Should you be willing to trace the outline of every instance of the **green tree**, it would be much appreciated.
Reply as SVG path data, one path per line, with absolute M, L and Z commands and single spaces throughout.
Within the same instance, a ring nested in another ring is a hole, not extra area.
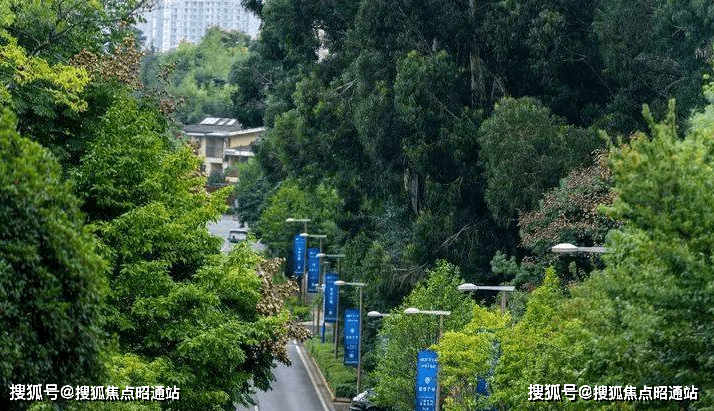
M 490 111 L 490 106 L 500 97 L 511 96 L 515 98 L 530 96 L 539 99 L 556 115 L 567 119 L 568 123 L 586 127 L 603 114 L 606 105 L 611 95 L 611 80 L 602 74 L 603 65 L 598 40 L 592 26 L 601 2 L 578 2 L 555 0 L 515 0 L 502 2 L 484 2 L 479 11 L 475 39 L 475 47 L 479 58 L 476 73 L 479 80 L 484 108 Z
M 280 257 L 287 257 L 286 274 L 292 268 L 292 240 L 295 234 L 304 232 L 303 223 L 286 223 L 286 218 L 309 218 L 308 229 L 309 234 L 322 234 L 327 235 L 327 241 L 332 244 L 340 244 L 339 233 L 335 224 L 335 220 L 339 205 L 339 199 L 334 191 L 328 187 L 322 186 L 312 189 L 306 189 L 302 187 L 294 180 L 284 180 L 267 201 L 255 229 L 259 237 L 269 248 L 269 254 Z M 317 247 L 316 239 L 308 239 L 308 247 Z
M 272 289 L 264 290 L 265 276 L 256 267 L 263 260 L 244 243 L 227 256 L 220 253 L 221 239 L 210 235 L 205 224 L 224 212 L 228 188 L 210 195 L 204 191 L 205 179 L 198 172 L 200 161 L 188 146 L 174 149 L 165 118 L 147 102 L 138 101 L 127 93 L 114 104 L 97 126 L 96 136 L 82 162 L 72 175 L 75 190 L 83 195 L 85 208 L 111 262 L 106 329 L 117 341 L 117 367 L 132 367 L 131 355 L 139 357 L 163 385 L 175 385 L 181 388 L 181 401 L 161 405 L 169 409 L 231 408 L 233 403 L 248 404 L 255 389 L 269 389 L 274 361 L 289 361 L 284 354 L 285 337 L 305 338 L 292 331 L 289 316 L 278 302 L 263 304 L 264 298 L 274 298 Z M 136 379 L 144 382 L 142 373 Z
M 238 177 L 238 183 L 236 183 L 234 191 L 236 196 L 235 199 L 238 205 L 236 211 L 240 221 L 252 226 L 258 222 L 267 198 L 272 192 L 272 188 L 259 163 L 254 159 L 250 159 L 248 162 L 240 164 L 237 169 Z
M 535 208 L 538 200 L 545 190 L 556 185 L 568 170 L 584 162 L 588 155 L 597 145 L 597 137 L 594 132 L 566 125 L 563 119 L 553 115 L 548 108 L 531 98 L 512 99 L 504 98 L 496 105 L 493 115 L 483 123 L 479 131 L 479 143 L 481 147 L 479 160 L 483 166 L 487 181 L 485 199 L 497 222 L 503 225 L 513 224 L 518 211 L 528 211 Z
M 712 314 L 707 308 L 714 298 L 708 285 L 712 279 L 709 230 L 713 220 L 707 187 L 712 179 L 711 153 L 714 112 L 711 105 L 691 117 L 685 139 L 678 138 L 673 102 L 669 114 L 662 122 L 657 123 L 646 108 L 643 114 L 651 123 L 651 136 L 639 133 L 628 144 L 611 150 L 612 174 L 617 197 L 612 206 L 604 207 L 610 217 L 624 222 L 622 227 L 609 233 L 606 245 L 609 251 L 604 256 L 605 268 L 568 290 L 572 298 L 562 298 L 552 268 L 547 274 L 543 285 L 530 299 L 524 319 L 504 336 L 502 361 L 496 371 L 495 402 L 516 408 L 537 407 L 522 396 L 535 381 L 572 381 L 576 384 L 618 385 L 627 384 L 638 387 L 663 385 L 697 387 L 699 400 L 684 406 L 694 409 L 706 409 L 712 406 L 713 393 L 708 383 L 713 355 L 710 347 Z M 617 409 L 620 405 L 634 409 L 681 409 L 682 403 L 656 402 L 605 403 L 596 405 L 599 409 Z M 552 406 L 570 409 L 592 409 L 593 405 L 565 400 Z M 706 92 L 708 98 L 714 97 L 709 87 Z
M 617 124 L 617 129 L 626 135 L 638 129 L 644 129 L 647 125 L 646 119 L 641 116 L 641 105 L 647 103 L 657 115 L 665 116 L 669 98 L 676 98 L 680 118 L 684 119 L 693 108 L 702 106 L 705 102 L 701 95 L 702 74 L 712 71 L 708 60 L 711 55 L 712 27 L 711 10 L 708 4 L 689 0 L 673 0 L 662 2 L 650 0 L 625 1 L 619 0 L 606 0 L 599 3 L 593 27 L 600 44 L 599 50 L 604 64 L 604 74 L 613 81 L 606 119 L 601 123 L 603 128 Z
M 467 295 L 456 290 L 461 281 L 456 267 L 441 260 L 424 281 L 420 282 L 393 312 L 391 316 L 384 319 L 384 324 L 377 338 L 380 342 L 377 347 L 376 368 L 372 376 L 376 381 L 375 389 L 380 403 L 391 406 L 395 411 L 410 410 L 414 408 L 417 351 L 435 345 L 439 329 L 439 318 L 432 315 L 407 315 L 402 312 L 405 308 L 414 307 L 423 310 L 444 310 L 451 311 L 451 315 L 444 317 L 444 331 L 459 330 L 472 319 L 473 303 Z
M 96 384 L 103 375 L 102 359 L 103 340 L 101 308 L 106 289 L 104 276 L 108 264 L 99 256 L 97 241 L 83 227 L 83 216 L 78 210 L 79 202 L 61 178 L 61 167 L 47 150 L 23 137 L 16 130 L 16 120 L 9 110 L 3 108 L 0 117 L 0 227 L 0 330 L 0 384 L 2 388 L 0 406 L 7 410 L 23 409 L 28 403 L 9 400 L 9 384 L 37 384 L 42 382 L 73 385 Z
M 534 384 L 562 384 L 573 381 L 582 382 L 577 377 L 579 369 L 587 359 L 583 347 L 588 341 L 582 336 L 583 330 L 578 322 L 568 321 L 571 317 L 566 309 L 562 309 L 566 301 L 562 291 L 560 281 L 552 267 L 546 270 L 542 285 L 531 294 L 523 317 L 515 326 L 499 330 L 497 337 L 500 342 L 501 353 L 492 378 L 492 394 L 487 400 L 493 405 L 503 409 L 592 409 L 593 404 L 588 402 L 570 402 L 566 397 L 562 397 L 562 401 L 534 402 L 529 399 L 529 385 Z
M 509 316 L 494 313 L 476 304 L 473 308 L 472 321 L 459 330 L 450 331 L 445 334 L 443 339 L 436 347 L 441 368 L 441 384 L 446 393 L 443 409 L 450 411 L 468 411 L 477 408 L 486 408 L 486 399 L 481 395 L 477 394 L 477 385 L 480 380 L 491 380 L 499 352 L 499 344 L 496 337 L 505 328 L 509 321 Z
M 611 158 L 617 198 L 614 204 L 606 209 L 609 215 L 625 222 L 624 227 L 609 234 L 608 248 L 612 251 L 605 256 L 606 266 L 602 273 L 594 276 L 574 292 L 575 302 L 583 307 L 578 316 L 592 335 L 592 360 L 584 366 L 583 377 L 593 379 L 598 375 L 603 382 L 631 380 L 633 385 L 656 385 L 665 380 L 668 385 L 695 386 L 700 389 L 698 407 L 704 409 L 714 404 L 714 394 L 708 382 L 714 354 L 708 343 L 712 335 L 712 311 L 702 308 L 710 305 L 714 297 L 709 286 L 712 277 L 709 230 L 714 220 L 711 211 L 708 187 L 712 180 L 712 105 L 691 117 L 685 139 L 678 139 L 673 101 L 669 113 L 663 122 L 656 123 L 646 108 L 643 115 L 650 121 L 651 135 L 639 134 L 627 145 L 612 151 Z M 705 94 L 711 103 L 713 95 L 710 85 Z M 676 408 L 670 404 L 656 404 L 664 408 Z
M 10 35 L 18 39 L 20 45 L 33 57 L 40 57 L 51 63 L 64 63 L 83 50 L 98 53 L 117 44 L 131 32 L 130 25 L 136 21 L 138 11 L 149 4 L 147 0 L 66 1 L 46 0 L 27 2 L 17 0 L 3 0 L 3 3 L 8 4 L 11 18 L 4 27 Z
M 242 91 L 231 80 L 232 67 L 247 58 L 249 38 L 243 34 L 224 31 L 217 27 L 211 27 L 198 44 L 181 43 L 176 50 L 154 55 L 144 60 L 142 68 L 142 81 L 154 90 L 166 87 L 159 74 L 164 67 L 169 71 L 167 92 L 180 103 L 173 114 L 177 120 L 184 124 L 199 123 L 204 117 L 232 117 L 235 110 L 234 106 L 243 104 L 242 100 L 235 96 Z

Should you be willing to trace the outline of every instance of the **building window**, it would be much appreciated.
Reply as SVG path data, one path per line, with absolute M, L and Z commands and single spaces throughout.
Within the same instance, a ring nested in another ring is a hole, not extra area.
M 223 145 L 221 139 L 213 138 L 207 138 L 206 143 L 206 157 L 221 158 L 223 153 Z

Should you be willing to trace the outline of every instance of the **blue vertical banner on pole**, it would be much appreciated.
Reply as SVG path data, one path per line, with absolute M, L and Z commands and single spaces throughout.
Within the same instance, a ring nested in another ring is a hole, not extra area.
M 416 393 L 415 401 L 416 403 L 415 411 L 434 411 L 436 406 L 437 372 L 438 368 L 436 351 L 428 350 L 423 350 L 418 352 L 417 361 L 417 370 Z
M 324 322 L 329 323 L 335 323 L 337 320 L 337 310 L 339 298 L 339 287 L 333 283 L 339 279 L 338 274 L 331 272 L 325 274 L 324 306 Z
M 307 261 L 308 265 L 307 292 L 310 293 L 316 293 L 320 275 L 320 260 L 317 256 L 321 249 L 318 248 L 308 248 L 308 257 Z
M 358 351 L 359 349 L 359 342 L 360 336 L 359 329 L 360 313 L 358 309 L 347 309 L 345 312 L 344 335 L 344 365 L 358 365 L 359 355 Z
M 293 240 L 293 247 L 294 273 L 297 278 L 301 277 L 305 270 L 305 260 L 306 238 L 296 234 Z

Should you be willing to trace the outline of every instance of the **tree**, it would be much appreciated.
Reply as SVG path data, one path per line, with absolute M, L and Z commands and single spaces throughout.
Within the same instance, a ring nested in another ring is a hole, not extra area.
M 539 198 L 546 189 L 555 186 L 568 170 L 582 163 L 596 146 L 597 138 L 594 132 L 566 125 L 563 119 L 555 116 L 535 99 L 529 98 L 514 99 L 505 97 L 496 105 L 493 115 L 483 123 L 479 131 L 479 141 L 481 148 L 479 160 L 483 166 L 487 180 L 485 197 L 487 203 L 497 222 L 505 226 L 513 224 L 518 211 L 528 211 L 536 207 Z
M 567 119 L 568 123 L 584 127 L 588 126 L 604 113 L 605 106 L 611 97 L 611 80 L 602 74 L 603 65 L 598 40 L 592 27 L 600 2 L 592 1 L 581 3 L 556 0 L 517 0 L 504 2 L 487 2 L 479 12 L 475 38 L 477 54 L 480 58 L 477 73 L 482 84 L 483 106 L 487 111 L 499 98 L 510 96 L 516 98 L 531 96 L 538 99 L 556 115 Z
M 28 405 L 24 402 L 8 402 L 7 390 L 10 384 L 34 384 L 42 382 L 77 385 L 97 383 L 103 375 L 102 359 L 103 340 L 101 308 L 106 289 L 104 275 L 108 265 L 99 255 L 97 240 L 83 227 L 83 216 L 78 210 L 79 202 L 66 183 L 62 182 L 60 166 L 45 148 L 19 135 L 14 115 L 4 107 L 0 116 L 0 229 L 0 341 L 0 383 L 4 389 L 0 401 L 4 410 L 22 409 Z
M 544 255 L 552 245 L 565 242 L 586 246 L 603 244 L 608 231 L 616 226 L 615 222 L 597 211 L 600 204 L 611 205 L 617 196 L 611 191 L 612 181 L 611 172 L 607 164 L 608 156 L 604 151 L 600 151 L 594 165 L 573 170 L 561 181 L 560 185 L 550 190 L 544 195 L 538 208 L 519 217 L 519 226 L 521 230 L 522 244 L 539 255 Z
M 258 222 L 267 198 L 272 193 L 272 188 L 258 162 L 254 159 L 250 159 L 248 162 L 239 164 L 237 170 L 239 182 L 235 185 L 235 199 L 237 203 L 236 212 L 239 217 L 240 221 L 252 226 Z
M 609 234 L 607 247 L 612 251 L 605 257 L 606 268 L 574 291 L 574 306 L 583 307 L 577 314 L 592 337 L 591 358 L 582 371 L 584 379 L 600 375 L 603 382 L 631 380 L 633 385 L 655 385 L 667 380 L 669 385 L 701 387 L 697 407 L 711 407 L 714 403 L 714 394 L 707 382 L 712 370 L 714 353 L 708 343 L 712 339 L 711 311 L 703 308 L 711 305 L 714 295 L 708 285 L 712 279 L 711 257 L 711 237 L 708 233 L 714 223 L 708 186 L 712 180 L 712 97 L 712 85 L 704 92 L 710 103 L 703 111 L 692 115 L 684 140 L 678 138 L 673 101 L 663 122 L 656 123 L 646 107 L 643 115 L 650 122 L 651 136 L 640 133 L 627 145 L 612 150 L 611 158 L 617 198 L 614 204 L 606 209 L 609 216 L 625 221 L 624 227 Z M 673 407 L 662 403 L 661 408 Z
M 586 384 L 600 383 L 600 379 L 590 381 L 577 378 L 579 367 L 589 360 L 584 351 L 583 330 L 578 322 L 567 321 L 572 317 L 564 307 L 566 300 L 562 292 L 560 280 L 550 266 L 546 271 L 542 285 L 532 293 L 528 301 L 525 314 L 519 322 L 512 327 L 499 330 L 497 337 L 500 342 L 501 353 L 491 379 L 493 391 L 488 399 L 491 405 L 504 409 L 592 409 L 593 404 L 585 401 L 571 402 L 565 397 L 560 401 L 551 398 L 549 402 L 532 402 L 528 397 L 530 384 L 565 384 L 560 381 L 575 381 Z M 604 409 L 612 405 L 605 404 Z
M 291 224 L 285 222 L 286 218 L 309 218 L 308 229 L 308 234 L 326 234 L 329 242 L 339 244 L 338 230 L 334 223 L 339 203 L 335 191 L 323 186 L 313 189 L 304 189 L 295 180 L 285 180 L 281 184 L 269 198 L 255 228 L 259 236 L 269 248 L 269 252 L 276 256 L 287 256 L 286 274 L 292 275 L 291 268 L 293 264 L 292 255 L 292 239 L 294 235 L 304 231 L 302 224 Z M 316 246 L 315 240 L 307 239 L 310 247 Z
M 435 345 L 439 329 L 439 319 L 432 315 L 408 315 L 401 312 L 408 307 L 415 307 L 422 310 L 450 310 L 452 315 L 444 317 L 444 330 L 448 331 L 462 328 L 471 318 L 473 304 L 469 297 L 455 289 L 461 283 L 457 267 L 440 260 L 435 268 L 428 273 L 428 277 L 417 285 L 398 307 L 391 316 L 384 319 L 384 325 L 377 338 L 380 343 L 377 348 L 376 368 L 373 375 L 377 383 L 375 387 L 379 404 L 390 405 L 395 411 L 410 410 L 414 408 L 417 351 Z
M 75 190 L 83 195 L 85 209 L 111 263 L 105 328 L 117 341 L 116 368 L 135 366 L 135 356 L 164 385 L 181 386 L 181 401 L 163 404 L 166 409 L 231 408 L 234 403 L 249 404 L 255 389 L 269 389 L 274 361 L 289 361 L 284 354 L 286 338 L 306 338 L 290 322 L 289 316 L 275 300 L 274 289 L 265 287 L 265 278 L 276 271 L 277 263 L 263 274 L 256 268 L 263 260 L 245 243 L 226 256 L 220 252 L 221 239 L 210 235 L 205 227 L 207 222 L 216 218 L 224 211 L 228 188 L 210 195 L 204 190 L 205 180 L 198 172 L 200 161 L 188 146 L 174 149 L 166 120 L 156 107 L 125 92 L 99 122 L 95 138 L 82 162 L 72 175 Z
M 706 4 L 689 0 L 675 0 L 664 2 L 649 0 L 628 1 L 616 0 L 606 0 L 599 3 L 593 27 L 600 44 L 599 49 L 604 65 L 604 74 L 613 81 L 612 94 L 607 110 L 607 118 L 602 127 L 617 124 L 618 131 L 627 134 L 646 127 L 648 122 L 641 115 L 641 105 L 647 103 L 656 114 L 664 116 L 667 111 L 667 102 L 671 97 L 677 100 L 678 113 L 683 120 L 692 109 L 705 103 L 700 93 L 703 74 L 710 72 L 711 68 L 708 60 L 711 54 L 712 28 L 711 11 Z
M 625 222 L 621 228 L 611 231 L 607 238 L 604 269 L 568 289 L 571 298 L 562 298 L 552 268 L 546 275 L 543 286 L 531 296 L 524 319 L 504 336 L 502 362 L 496 370 L 495 402 L 518 408 L 530 406 L 518 393 L 527 392 L 527 387 L 535 381 L 571 381 L 579 385 L 593 384 L 613 386 L 627 384 L 637 387 L 666 385 L 698 388 L 698 401 L 689 403 L 691 408 L 704 409 L 712 406 L 714 394 L 708 385 L 713 355 L 709 342 L 712 337 L 710 306 L 714 297 L 708 285 L 712 278 L 710 230 L 714 220 L 710 206 L 711 196 L 706 188 L 712 179 L 712 131 L 714 127 L 714 111 L 712 104 L 692 116 L 684 139 L 678 138 L 673 101 L 668 116 L 658 124 L 646 108 L 643 115 L 651 123 L 651 137 L 639 132 L 627 145 L 612 148 L 610 156 L 616 199 L 612 206 L 601 206 L 611 218 Z M 643 403 L 623 403 L 632 409 L 681 409 L 681 403 L 651 401 Z M 554 404 L 559 408 L 592 409 L 588 404 L 566 401 Z M 600 409 L 618 409 L 620 403 L 602 403 Z M 710 86 L 706 91 L 707 99 L 714 97 Z
M 233 83 L 232 66 L 238 65 L 248 57 L 249 38 L 242 34 L 224 31 L 217 27 L 211 27 L 198 44 L 180 44 L 177 49 L 157 55 L 145 60 L 142 69 L 142 81 L 149 87 L 156 90 L 166 86 L 170 95 L 181 102 L 173 113 L 177 120 L 184 124 L 198 123 L 206 117 L 232 117 L 238 106 L 244 103 L 242 99 L 235 100 L 238 93 L 243 92 Z M 162 83 L 159 74 L 163 68 L 171 70 L 168 87 Z
M 52 63 L 66 62 L 81 51 L 100 52 L 106 47 L 110 48 L 130 33 L 130 26 L 136 19 L 137 10 L 147 6 L 148 0 L 65 1 L 45 0 L 34 2 L 26 2 L 15 0 L 2 0 L 8 4 L 13 18 L 5 27 L 10 35 L 18 39 L 21 46 L 33 57 L 40 57 Z
M 581 167 L 574 170 L 561 180 L 560 185 L 547 191 L 540 202 L 538 208 L 520 215 L 518 223 L 521 236 L 521 245 L 529 250 L 529 255 L 526 259 L 532 273 L 541 273 L 548 265 L 554 265 L 564 280 L 582 280 L 582 272 L 589 273 L 595 267 L 602 268 L 601 260 L 598 256 L 588 255 L 557 255 L 550 250 L 553 245 L 561 243 L 570 243 L 582 246 L 598 246 L 604 244 L 606 235 L 609 231 L 622 225 L 622 221 L 616 221 L 597 211 L 600 205 L 611 205 L 617 196 L 612 190 L 612 174 L 607 164 L 608 154 L 601 149 L 597 154 L 595 164 L 588 167 Z M 517 285 L 529 281 L 528 275 L 516 280 Z M 541 282 L 537 279 L 530 279 L 536 284 Z M 575 266 L 568 266 L 574 262 Z
M 443 409 L 451 411 L 468 411 L 477 408 L 486 408 L 487 402 L 482 393 L 476 392 L 480 381 L 492 380 L 494 368 L 498 360 L 499 346 L 497 335 L 503 331 L 509 321 L 510 317 L 505 315 L 497 314 L 475 304 L 473 310 L 472 321 L 464 326 L 462 330 L 456 330 L 445 333 L 443 340 L 436 346 L 441 370 L 441 383 L 446 393 Z

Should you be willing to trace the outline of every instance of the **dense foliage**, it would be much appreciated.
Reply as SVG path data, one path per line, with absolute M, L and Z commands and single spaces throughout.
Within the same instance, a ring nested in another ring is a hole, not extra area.
M 681 98 L 678 113 L 685 113 L 703 102 L 699 94 L 701 74 L 710 70 L 705 52 L 710 36 L 707 7 L 697 2 L 588 2 L 582 5 L 576 2 L 519 0 L 506 2 L 359 2 L 347 7 L 338 0 L 315 3 L 278 1 L 244 2 L 264 20 L 260 37 L 251 49 L 250 65 L 236 64 L 234 73 L 261 80 L 252 95 L 264 94 L 264 124 L 269 127 L 256 152 L 269 188 L 288 178 L 300 180 L 302 186 L 332 185 L 343 202 L 337 224 L 347 235 L 344 248 L 357 266 L 347 269 L 355 278 L 364 272 L 359 263 L 367 253 L 385 253 L 391 266 L 409 269 L 408 288 L 424 275 L 424 270 L 441 257 L 461 267 L 467 280 L 495 284 L 513 278 L 491 272 L 490 261 L 497 251 L 522 259 L 532 251 L 519 246 L 518 215 L 537 210 L 541 196 L 574 169 L 593 165 L 593 150 L 603 146 L 595 128 L 607 130 L 611 136 L 626 135 L 647 124 L 640 113 L 642 103 L 649 103 L 655 113 L 664 114 L 668 95 Z M 634 28 L 623 29 L 630 18 L 653 30 L 647 42 Z M 390 301 L 406 292 L 387 286 L 380 300 Z M 400 282 L 401 275 L 389 269 L 382 278 L 387 283 Z M 673 33 L 668 21 L 681 22 Z
M 211 27 L 199 44 L 181 43 L 175 50 L 165 53 L 151 52 L 142 62 L 141 80 L 147 87 L 157 93 L 167 94 L 177 102 L 176 110 L 173 114 L 177 120 L 184 124 L 195 124 L 208 117 L 236 118 L 246 126 L 259 125 L 253 113 L 237 113 L 238 104 L 234 105 L 233 99 L 243 91 L 231 81 L 231 72 L 234 65 L 247 58 L 249 38 L 242 33 L 221 31 L 218 27 Z
M 38 144 L 20 136 L 16 129 L 15 116 L 4 107 L 0 117 L 0 151 L 4 159 L 0 164 L 0 281 L 0 384 L 0 405 L 4 410 L 18 406 L 8 402 L 7 392 L 9 384 L 34 384 L 44 381 L 62 384 L 93 384 L 102 376 L 103 322 L 101 301 L 107 289 L 104 276 L 107 265 L 97 251 L 98 242 L 83 228 L 83 217 L 78 208 L 79 202 L 61 178 L 61 168 L 49 152 Z
M 456 288 L 461 282 L 457 268 L 441 260 L 427 275 L 389 316 L 384 319 L 384 324 L 378 335 L 379 344 L 377 348 L 377 365 L 373 376 L 377 382 L 376 388 L 380 402 L 391 407 L 395 410 L 411 410 L 414 406 L 417 351 L 430 347 L 438 341 L 440 329 L 439 325 L 443 320 L 443 330 L 448 331 L 462 328 L 470 320 L 473 303 L 467 295 L 459 292 Z M 437 315 L 422 314 L 404 314 L 404 310 L 410 307 L 424 310 L 452 312 L 441 319 Z
M 592 360 L 594 331 L 602 325 L 603 342 L 644 338 L 642 332 L 617 336 L 610 321 L 622 321 L 617 313 L 604 321 L 589 293 L 571 285 L 585 281 L 585 291 L 596 284 L 592 269 L 615 270 L 607 258 L 580 255 L 555 257 L 549 248 L 560 241 L 585 245 L 602 245 L 611 229 L 629 230 L 633 222 L 624 213 L 599 214 L 599 204 L 612 205 L 624 193 L 601 148 L 625 136 L 624 146 L 652 121 L 640 108 L 646 103 L 655 117 L 668 115 L 667 101 L 673 96 L 679 100 L 669 119 L 672 140 L 687 114 L 705 103 L 700 94 L 702 75 L 710 71 L 711 7 L 699 1 L 486 1 L 482 2 L 362 1 L 347 7 L 339 0 L 315 2 L 273 0 L 244 3 L 263 18 L 262 34 L 252 49 L 250 72 L 261 81 L 260 91 L 265 97 L 264 123 L 268 128 L 256 151 L 262 174 L 251 170 L 248 187 L 260 188 L 262 214 L 280 198 L 274 188 L 292 181 L 307 193 L 318 187 L 335 188 L 341 207 L 334 222 L 344 235 L 329 240 L 346 252 L 344 277 L 368 281 L 367 305 L 383 311 L 400 305 L 440 258 L 459 267 L 465 280 L 484 285 L 511 281 L 520 287 L 509 305 L 512 324 L 499 323 L 487 337 L 503 350 L 501 368 L 490 377 L 500 407 L 520 409 L 534 406 L 527 402 L 527 380 L 566 379 L 592 384 L 610 377 L 578 380 L 584 362 L 605 374 L 607 359 Z M 445 405 L 459 409 L 483 404 L 484 398 L 469 397 L 472 386 L 463 386 L 455 365 L 445 376 L 456 384 Z M 407 390 L 374 377 L 384 402 L 399 408 L 411 406 L 408 399 L 392 397 Z M 392 351 L 365 366 L 376 376 L 384 375 L 394 360 L 414 361 Z M 627 181 L 650 198 L 665 194 L 641 176 L 630 176 Z M 266 243 L 282 249 L 288 236 L 275 224 L 276 238 Z M 698 369 L 703 366 L 680 352 L 678 367 Z M 699 218 L 693 214 L 678 231 L 688 237 Z M 619 353 L 615 347 L 599 347 L 599 354 Z M 475 341 L 471 329 L 459 341 Z M 626 298 L 608 289 L 607 298 Z M 543 348 L 543 357 L 534 356 L 534 347 Z M 644 257 L 637 269 L 647 271 Z M 488 301 L 494 294 L 477 294 Z M 528 295 L 542 283 L 544 289 Z M 403 346 L 410 338 L 400 335 Z M 678 351 L 670 346 L 661 353 Z M 673 172 L 661 178 L 675 179 Z M 508 379 L 518 382 L 506 388 Z
M 305 340 L 307 331 L 293 322 L 281 302 L 294 291 L 292 283 L 274 284 L 270 278 L 279 272 L 280 261 L 266 260 L 244 243 L 227 255 L 220 252 L 222 239 L 210 235 L 205 226 L 224 212 L 229 188 L 209 195 L 193 149 L 175 138 L 163 95 L 144 90 L 138 79 L 139 53 L 125 25 L 132 21 L 137 2 L 31 2 L 1 1 L 0 31 L 0 97 L 1 205 L 0 214 L 0 319 L 2 408 L 46 410 L 58 407 L 69 410 L 118 409 L 136 411 L 164 409 L 233 409 L 238 404 L 249 404 L 256 389 L 269 390 L 276 362 L 289 363 L 286 346 L 290 339 Z M 179 401 L 113 403 L 70 401 L 66 403 L 9 401 L 10 384 L 46 384 L 75 386 L 177 386 L 181 393 Z
M 344 252 L 341 279 L 366 281 L 365 307 L 395 314 L 365 327 L 365 380 L 376 387 L 379 402 L 400 410 L 412 409 L 416 351 L 432 345 L 441 356 L 444 410 L 499 409 L 703 409 L 714 408 L 712 335 L 711 210 L 714 85 L 699 91 L 710 67 L 714 9 L 706 2 L 689 0 L 511 1 L 329 0 L 244 0 L 263 22 L 258 40 L 213 28 L 199 45 L 183 44 L 168 54 L 148 52 L 139 73 L 139 49 L 129 35 L 140 0 L 68 2 L 0 0 L 0 143 L 2 148 L 0 222 L 1 385 L 44 374 L 77 384 L 90 377 L 116 384 L 175 384 L 182 387 L 182 402 L 120 404 L 128 410 L 231 408 L 249 402 L 252 390 L 269 388 L 275 361 L 287 362 L 285 341 L 306 335 L 291 322 L 280 301 L 290 291 L 269 281 L 271 274 L 290 269 L 290 239 L 304 227 L 286 224 L 286 218 L 310 218 L 308 233 L 326 234 L 325 251 Z M 193 152 L 175 137 L 168 113 L 187 124 L 207 116 L 236 118 L 245 126 L 266 126 L 253 161 L 238 168 L 237 213 L 268 247 L 267 255 L 289 257 L 285 264 L 264 260 L 244 246 L 225 256 L 204 226 L 223 212 L 229 189 L 208 195 Z M 698 402 L 579 401 L 529 402 L 531 384 L 690 386 L 700 389 Z M 489 305 L 494 293 L 461 294 L 455 288 L 462 281 L 484 284 L 515 283 L 506 316 L 473 304 L 472 296 Z M 607 246 L 605 256 L 553 256 L 549 248 L 557 242 Z M 436 317 L 400 314 L 407 307 L 453 311 L 445 320 L 446 336 L 436 345 Z M 476 393 L 480 379 L 489 382 L 489 396 Z M 98 408 L 97 404 L 69 403 L 68 410 Z M 356 292 L 343 292 L 344 306 L 354 305 Z

